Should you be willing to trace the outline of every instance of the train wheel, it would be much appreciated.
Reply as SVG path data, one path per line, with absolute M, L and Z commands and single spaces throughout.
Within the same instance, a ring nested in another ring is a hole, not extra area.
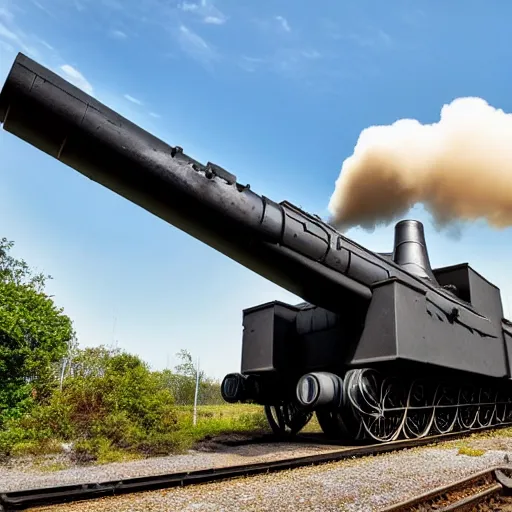
M 512 400 L 510 396 L 507 397 L 507 402 L 505 408 L 505 423 L 512 423 Z
M 444 434 L 452 432 L 457 421 L 458 413 L 458 401 L 459 395 L 457 387 L 446 385 L 439 385 L 436 390 L 434 401 L 434 426 L 438 434 Z
M 463 386 L 460 391 L 459 398 L 459 409 L 458 420 L 459 426 L 463 429 L 470 429 L 474 427 L 477 420 L 479 408 L 479 396 L 478 389 L 473 386 Z
M 274 434 L 280 436 L 291 436 L 297 434 L 301 429 L 305 427 L 312 417 L 313 413 L 301 411 L 296 405 L 287 402 L 283 402 L 276 405 L 265 405 L 265 413 L 269 424 Z
M 496 407 L 496 394 L 491 391 L 493 390 L 489 387 L 481 387 L 479 395 L 479 408 L 477 422 L 477 427 L 487 427 L 491 426 L 495 417 Z
M 498 425 L 503 424 L 507 422 L 507 411 L 510 407 L 510 401 L 509 397 L 506 392 L 502 391 L 497 392 L 496 405 L 496 421 Z
M 407 399 L 407 395 L 398 379 L 388 378 L 383 378 L 380 373 L 372 369 L 363 369 L 348 372 L 346 378 L 347 385 L 346 387 L 347 399 L 354 413 L 358 417 L 362 430 L 358 437 L 363 436 L 379 442 L 388 442 L 397 439 L 401 434 L 405 419 Z
M 433 396 L 432 390 L 425 381 L 413 381 L 410 386 L 407 401 L 407 408 L 404 426 L 404 433 L 407 438 L 421 438 L 429 434 L 434 421 Z

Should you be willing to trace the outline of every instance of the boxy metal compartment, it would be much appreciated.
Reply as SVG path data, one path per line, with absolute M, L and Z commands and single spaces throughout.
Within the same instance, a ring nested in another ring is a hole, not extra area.
M 291 365 L 287 357 L 291 352 L 287 344 L 292 341 L 295 330 L 295 321 L 298 311 L 296 307 L 277 301 L 268 303 L 250 308 L 243 311 L 243 325 L 242 358 L 241 369 L 242 373 L 256 373 L 282 371 Z

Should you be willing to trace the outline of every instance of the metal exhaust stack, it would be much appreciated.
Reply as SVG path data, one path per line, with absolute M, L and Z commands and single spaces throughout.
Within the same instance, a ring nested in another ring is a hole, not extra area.
M 432 271 L 425 239 L 423 223 L 415 220 L 404 220 L 397 223 L 395 227 L 395 234 L 393 260 L 406 271 L 421 278 L 428 279 L 435 283 L 437 282 Z

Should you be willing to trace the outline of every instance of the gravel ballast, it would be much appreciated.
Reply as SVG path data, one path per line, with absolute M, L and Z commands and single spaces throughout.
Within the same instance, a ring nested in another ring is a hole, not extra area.
M 284 443 L 270 443 L 247 445 L 232 447 L 219 447 L 219 451 L 213 452 L 192 451 L 184 455 L 175 455 L 164 457 L 158 457 L 119 463 L 112 463 L 93 466 L 75 466 L 57 471 L 41 470 L 41 468 L 48 468 L 66 464 L 67 457 L 63 456 L 49 457 L 45 464 L 36 467 L 30 458 L 20 459 L 12 461 L 7 465 L 0 465 L 0 492 L 10 492 L 20 490 L 47 487 L 58 485 L 90 483 L 95 482 L 172 473 L 220 467 L 231 466 L 326 453 L 339 450 L 340 447 L 325 445 L 311 445 Z
M 471 447 L 481 447 L 487 450 L 482 456 L 461 455 L 453 444 L 419 448 L 287 471 L 195 486 L 143 493 L 39 509 L 54 512 L 103 511 L 107 512 L 142 511 L 230 511 L 377 511 L 384 507 L 497 465 L 502 465 L 506 454 L 510 457 L 512 450 L 512 438 L 494 438 L 471 442 Z M 261 447 L 256 446 L 240 447 L 232 451 L 249 450 L 256 454 L 259 449 L 274 449 L 276 453 L 260 455 L 223 454 L 203 453 L 128 463 L 128 467 L 140 469 L 140 464 L 169 464 L 169 460 L 175 460 L 174 470 L 181 470 L 194 461 L 202 467 L 211 467 L 222 460 L 226 466 L 224 456 L 235 457 L 237 465 L 242 457 L 245 462 L 255 462 L 262 457 L 282 458 L 284 453 L 278 451 L 283 448 L 288 456 L 312 453 L 332 450 L 332 447 L 300 447 L 297 451 L 289 445 L 277 445 Z M 54 482 L 64 483 L 61 478 L 66 472 L 57 472 L 49 476 L 54 477 Z M 109 464 L 109 471 L 115 467 L 119 472 L 123 464 Z M 97 470 L 101 468 L 82 468 L 83 471 Z M 168 466 L 159 473 L 170 472 Z

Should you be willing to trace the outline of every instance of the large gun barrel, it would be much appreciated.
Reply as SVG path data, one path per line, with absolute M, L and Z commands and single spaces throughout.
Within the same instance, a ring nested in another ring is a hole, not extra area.
M 172 147 L 134 124 L 62 78 L 24 55 L 18 54 L 0 95 L 0 121 L 6 130 L 166 221 L 303 299 L 334 311 L 350 299 L 368 302 L 371 297 L 370 287 L 347 276 L 343 270 L 347 268 L 340 235 L 327 224 L 285 202 L 279 204 L 255 193 L 237 182 L 235 176 L 214 164 L 203 165 L 186 155 L 180 147 Z

